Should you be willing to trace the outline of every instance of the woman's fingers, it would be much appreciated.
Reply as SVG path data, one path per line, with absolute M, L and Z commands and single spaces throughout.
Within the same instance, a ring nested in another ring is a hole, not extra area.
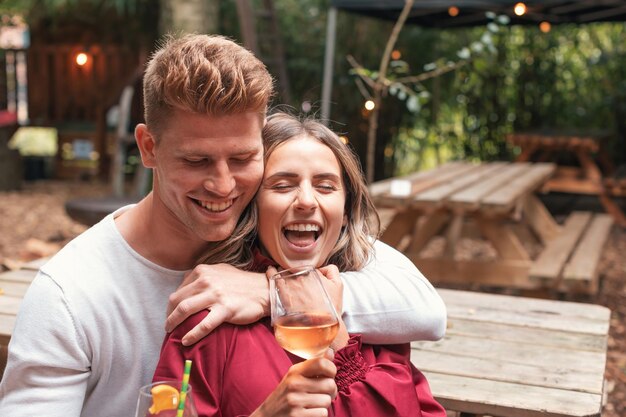
M 324 357 L 315 358 L 309 359 L 294 366 L 298 366 L 301 368 L 299 371 L 304 377 L 311 378 L 317 378 L 324 377 L 333 379 L 336 374 L 337 369 L 334 363 L 330 360 Z

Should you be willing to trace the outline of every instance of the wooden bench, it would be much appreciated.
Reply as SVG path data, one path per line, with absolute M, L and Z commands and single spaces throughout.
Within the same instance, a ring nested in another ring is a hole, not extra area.
M 594 214 L 590 212 L 573 212 L 566 220 L 560 233 L 548 243 L 531 267 L 529 275 L 532 279 L 540 281 L 546 286 L 564 291 L 583 292 L 589 294 L 596 294 L 598 289 L 598 265 L 604 245 L 609 235 L 613 222 L 612 216 L 605 214 Z

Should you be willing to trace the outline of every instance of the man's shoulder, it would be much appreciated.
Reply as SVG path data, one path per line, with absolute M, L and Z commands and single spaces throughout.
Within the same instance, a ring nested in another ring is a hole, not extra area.
M 93 226 L 66 244 L 63 248 L 41 267 L 41 271 L 47 275 L 55 276 L 58 272 L 65 274 L 71 273 L 72 270 L 76 270 L 88 265 L 92 266 L 103 258 L 102 253 L 115 248 L 115 237 L 111 230 L 112 225 L 104 221 Z

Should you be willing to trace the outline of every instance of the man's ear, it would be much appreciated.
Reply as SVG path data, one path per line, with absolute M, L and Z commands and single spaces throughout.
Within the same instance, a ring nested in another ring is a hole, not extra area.
M 145 124 L 138 124 L 135 129 L 135 137 L 138 148 L 140 152 L 143 165 L 147 168 L 155 168 L 156 164 L 156 157 L 155 153 L 156 143 L 156 139 L 149 131 Z

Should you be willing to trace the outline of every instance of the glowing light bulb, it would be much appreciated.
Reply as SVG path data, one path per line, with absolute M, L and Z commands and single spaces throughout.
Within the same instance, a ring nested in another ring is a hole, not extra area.
M 400 51 L 398 50 L 393 50 L 391 54 L 391 58 L 394 60 L 398 60 L 400 59 L 402 55 Z
M 551 24 L 549 22 L 545 21 L 542 21 L 539 26 L 540 30 L 544 33 L 546 33 L 550 32 L 551 28 Z
M 459 14 L 459 10 L 458 7 L 454 6 L 450 6 L 448 9 L 448 14 L 453 17 L 455 17 Z
M 520 2 L 514 5 L 514 12 L 517 16 L 521 16 L 525 14 L 527 10 L 526 6 L 524 3 Z
M 364 105 L 365 109 L 369 111 L 373 110 L 375 108 L 375 104 L 374 101 L 370 100 L 367 100 Z
M 347 137 L 343 135 L 339 136 L 339 138 L 340 139 L 342 143 L 347 144 L 349 143 L 349 141 Z
M 77 64 L 77 65 L 82 66 L 86 64 L 88 60 L 88 57 L 86 53 L 81 52 L 76 55 L 76 59 L 75 60 Z

